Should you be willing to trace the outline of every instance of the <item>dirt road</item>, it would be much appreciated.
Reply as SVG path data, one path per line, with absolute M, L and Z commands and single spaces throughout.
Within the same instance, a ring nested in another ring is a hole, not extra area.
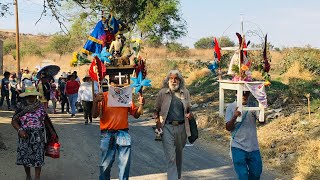
M 98 179 L 99 171 L 98 165 L 99 161 L 99 133 L 99 122 L 97 118 L 92 125 L 85 125 L 81 115 L 77 114 L 76 118 L 71 118 L 66 114 L 52 114 L 50 116 L 60 137 L 60 142 L 62 146 L 60 159 L 45 158 L 46 165 L 42 168 L 42 180 L 89 180 Z M 141 118 L 137 120 L 133 119 L 130 120 L 130 133 L 132 137 L 132 160 L 130 172 L 131 179 L 142 180 L 151 180 L 166 179 L 164 155 L 161 142 L 154 141 L 154 134 L 152 129 L 153 121 L 149 119 Z M 226 152 L 222 152 L 213 146 L 204 144 L 200 142 L 196 142 L 194 147 L 185 147 L 183 165 L 183 179 L 235 179 L 235 175 Z M 0 131 L 3 141 L 6 146 L 6 150 L 0 149 L 0 180 L 21 180 L 25 179 L 23 167 L 15 165 L 16 157 L 16 146 L 17 134 L 10 124 L 12 112 L 0 111 Z M 117 161 L 113 164 L 112 178 L 117 179 Z M 274 176 L 268 173 L 263 175 L 262 179 L 275 179 Z

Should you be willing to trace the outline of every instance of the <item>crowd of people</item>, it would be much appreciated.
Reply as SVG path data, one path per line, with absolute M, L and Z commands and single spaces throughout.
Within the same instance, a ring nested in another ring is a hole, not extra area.
M 59 78 L 57 83 L 53 76 L 48 75 L 46 72 L 40 72 L 40 76 L 37 77 L 38 71 L 39 69 L 35 68 L 35 69 L 31 74 L 28 68 L 24 69 L 21 69 L 17 76 L 15 72 L 11 73 L 7 71 L 4 72 L 3 77 L 1 81 L 1 93 L 0 106 L 1 108 L 6 100 L 6 110 L 15 110 L 17 107 L 17 103 L 22 101 L 20 100 L 22 99 L 19 95 L 24 92 L 26 87 L 31 86 L 35 86 L 40 94 L 39 99 L 44 105 L 46 111 L 48 111 L 49 103 L 51 101 L 52 105 L 51 113 L 60 113 L 57 109 L 57 103 L 59 102 L 61 105 L 61 113 L 67 113 L 71 114 L 71 118 L 75 116 L 77 106 L 81 106 L 81 102 L 82 100 L 78 98 L 83 94 L 83 89 L 78 95 L 78 91 L 80 87 L 81 83 L 76 70 L 72 74 L 70 71 L 67 73 L 63 72 Z M 92 81 L 86 77 L 83 80 L 84 84 L 89 84 L 85 81 Z M 93 91 L 90 89 L 85 89 L 85 91 L 90 90 L 91 93 Z M 92 103 L 92 96 L 91 101 Z
M 32 75 L 22 74 L 21 81 L 15 77 L 14 73 L 5 72 L 2 80 L 1 95 L 1 105 L 6 97 L 8 109 L 15 108 L 16 112 L 12 119 L 12 125 L 18 131 L 19 140 L 17 154 L 17 164 L 24 166 L 27 178 L 31 180 L 30 167 L 35 167 L 35 178 L 40 179 L 41 168 L 43 164 L 45 138 L 44 137 L 44 129 L 47 129 L 54 138 L 58 138 L 48 114 L 48 102 L 52 101 L 53 109 L 52 113 L 57 113 L 56 106 L 57 101 L 61 103 L 61 112 L 68 111 L 74 118 L 76 111 L 76 102 L 82 102 L 85 124 L 92 123 L 92 119 L 100 116 L 100 129 L 101 133 L 100 145 L 101 155 L 99 180 L 105 180 L 110 179 L 110 172 L 117 153 L 118 155 L 119 179 L 124 180 L 129 179 L 129 175 L 131 160 L 131 138 L 129 132 L 129 127 L 128 118 L 129 114 L 138 119 L 142 113 L 145 102 L 144 97 L 140 93 L 139 100 L 139 104 L 135 104 L 133 100 L 130 107 L 113 107 L 108 104 L 108 92 L 100 92 L 96 91 L 92 94 L 92 80 L 89 76 L 85 76 L 81 84 L 76 71 L 72 73 L 63 73 L 59 78 L 57 87 L 53 78 L 44 73 L 40 73 L 39 79 L 35 80 Z M 189 120 L 194 118 L 191 109 L 191 100 L 189 92 L 185 85 L 184 79 L 181 73 L 177 70 L 171 70 L 164 80 L 163 86 L 157 95 L 154 107 L 154 116 L 157 132 L 161 132 L 162 142 L 167 168 L 167 180 L 176 180 L 181 179 L 182 175 L 183 150 L 191 134 L 190 129 Z M 236 122 L 237 117 L 242 114 L 237 110 L 236 103 L 232 103 L 227 107 L 226 116 L 226 129 L 231 132 L 231 152 L 235 170 L 239 179 L 259 179 L 262 172 L 262 162 L 257 139 L 256 126 L 257 115 L 253 112 L 243 111 L 242 122 Z M 115 78 L 109 77 L 110 85 L 119 88 L 123 87 L 118 82 L 114 82 Z M 250 92 L 243 93 L 243 106 L 247 105 Z M 15 93 L 11 93 L 11 105 L 9 98 L 9 92 L 14 87 Z M 30 137 L 37 140 L 31 142 Z

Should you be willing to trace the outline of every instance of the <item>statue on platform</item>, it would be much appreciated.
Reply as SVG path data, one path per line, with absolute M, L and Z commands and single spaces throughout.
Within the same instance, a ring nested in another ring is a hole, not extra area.
M 112 41 L 112 42 L 109 49 L 109 53 L 113 54 L 114 57 L 121 57 L 121 53 L 122 45 L 123 45 L 121 41 L 121 35 L 117 35 L 116 38 L 116 40 Z

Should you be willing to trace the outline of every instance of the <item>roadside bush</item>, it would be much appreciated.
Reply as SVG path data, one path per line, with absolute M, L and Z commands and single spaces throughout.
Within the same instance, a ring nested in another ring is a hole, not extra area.
M 189 55 L 189 48 L 186 46 L 181 45 L 183 44 L 177 43 L 169 43 L 168 45 L 167 43 L 167 47 L 166 45 L 168 51 L 171 52 L 177 53 L 176 54 L 177 56 L 182 57 L 188 57 Z
M 302 66 L 304 68 L 314 74 L 319 75 L 320 75 L 320 60 L 319 62 L 320 56 L 320 50 L 309 47 L 305 48 L 291 48 L 285 49 L 283 50 L 284 54 L 284 58 L 282 62 L 283 69 L 282 73 L 285 73 L 296 61 L 300 63 Z
M 41 48 L 39 44 L 35 42 L 29 41 L 30 42 L 25 42 L 22 44 L 22 48 L 25 54 L 28 55 L 34 55 L 42 57 L 43 55 L 43 50 L 44 52 L 43 48 Z
M 16 45 L 14 41 L 6 40 L 5 39 L 3 46 L 4 55 L 6 55 L 10 54 L 12 50 L 16 49 Z

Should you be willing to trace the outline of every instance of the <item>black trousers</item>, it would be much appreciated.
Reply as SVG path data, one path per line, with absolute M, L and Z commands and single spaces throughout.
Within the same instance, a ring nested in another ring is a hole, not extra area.
M 92 110 L 93 102 L 91 101 L 82 101 L 82 104 L 84 112 L 84 117 L 87 122 L 88 118 L 89 118 L 91 122 L 92 120 Z
M 4 98 L 6 98 L 6 100 L 8 108 L 9 110 L 10 106 L 9 93 L 9 91 L 2 91 L 1 93 L 0 106 L 4 105 L 3 104 Z
M 61 109 L 63 113 L 64 111 L 65 103 L 66 105 L 66 111 L 69 112 L 69 102 L 67 96 L 68 95 L 63 94 L 62 93 L 60 97 L 61 99 Z

